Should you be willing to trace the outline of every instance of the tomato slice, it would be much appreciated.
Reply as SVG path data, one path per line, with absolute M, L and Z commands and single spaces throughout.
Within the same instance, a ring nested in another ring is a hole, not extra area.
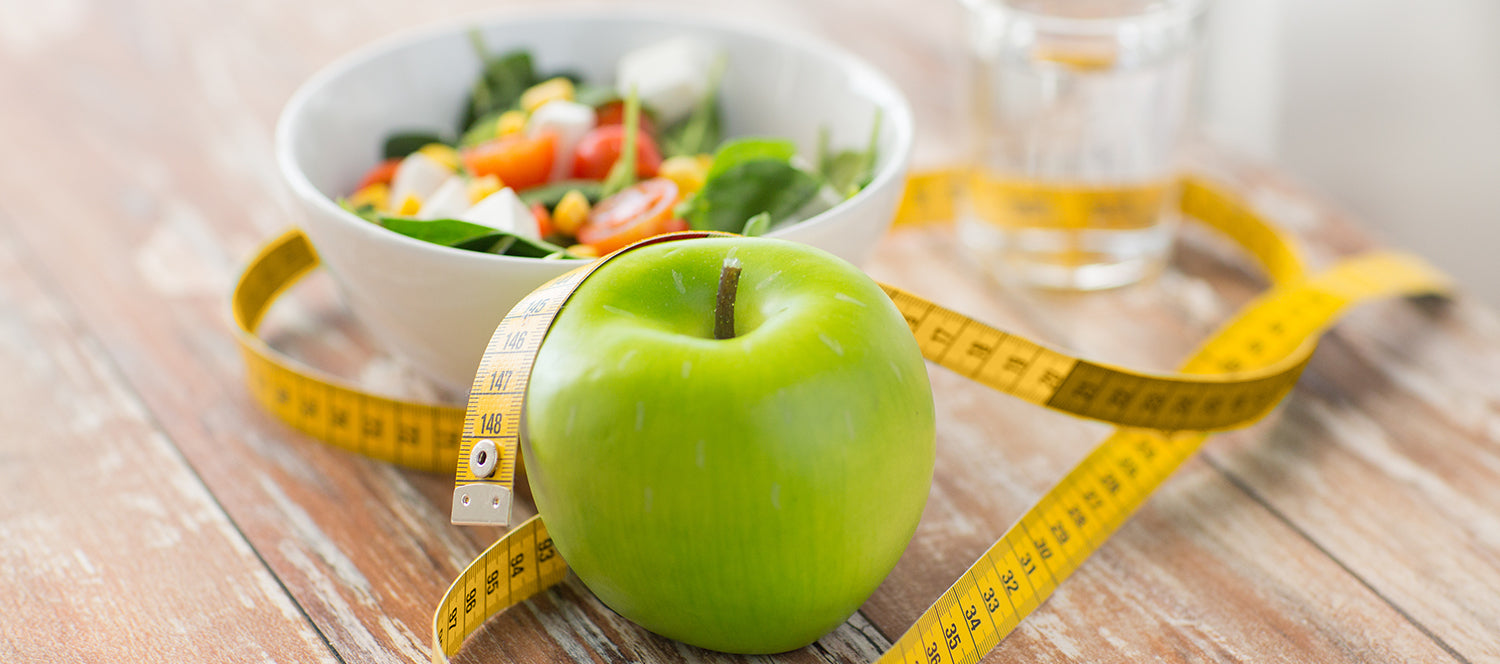
M 602 255 L 617 250 L 637 241 L 677 229 L 681 229 L 681 220 L 673 219 L 673 209 L 679 198 L 677 185 L 670 180 L 658 178 L 641 182 L 601 201 L 592 208 L 577 234 L 577 240 L 593 247 Z
M 624 126 L 620 124 L 595 127 L 584 135 L 577 145 L 574 157 L 573 177 L 580 179 L 604 180 L 620 156 L 624 141 Z M 659 151 L 653 139 L 644 132 L 637 132 L 637 177 L 644 179 L 656 176 L 662 161 Z
M 356 187 L 355 191 L 361 190 L 373 184 L 390 184 L 402 160 L 401 158 L 392 158 L 382 162 L 367 172 Z
M 551 215 L 546 206 L 540 202 L 532 205 L 530 209 L 537 225 L 539 235 L 543 238 L 553 235 L 555 230 Z
M 550 175 L 555 158 L 557 139 L 553 132 L 544 132 L 534 136 L 518 134 L 494 139 L 464 151 L 462 156 L 465 166 L 476 176 L 496 175 L 504 186 L 519 190 L 546 183 Z
M 624 125 L 624 100 L 616 100 L 599 107 L 596 111 L 596 126 L 617 125 Z M 656 128 L 653 122 L 647 114 L 643 112 L 639 115 L 638 126 L 641 132 L 654 137 L 656 133 Z

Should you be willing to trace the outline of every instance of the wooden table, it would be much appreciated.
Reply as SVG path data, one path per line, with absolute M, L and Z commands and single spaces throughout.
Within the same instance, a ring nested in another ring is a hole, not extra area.
M 499 531 L 448 525 L 449 478 L 396 469 L 314 443 L 268 417 L 249 400 L 228 320 L 226 294 L 239 265 L 257 244 L 291 222 L 270 152 L 275 113 L 297 83 L 337 54 L 403 26 L 497 4 L 493 1 L 208 3 L 183 0 L 4 4 L 0 12 L 0 527 L 0 662 L 410 662 L 426 660 L 430 611 L 453 575 Z M 1447 305 L 1388 302 L 1360 309 L 1327 338 L 1295 393 L 1273 418 L 1249 430 L 1217 437 L 987 661 L 1500 661 L 1500 323 L 1494 313 L 1461 296 Z M 849 624 L 808 648 L 770 660 L 869 662 L 1105 430 L 1035 408 L 933 369 L 939 413 L 937 476 L 918 534 L 894 572 Z M 1046 297 L 1000 289 L 960 260 L 947 230 L 889 235 L 869 269 L 877 276 L 998 325 L 1104 360 L 1165 369 L 1260 286 L 1233 252 L 1190 233 L 1167 275 L 1152 285 L 1092 296 Z M 923 126 L 918 162 L 933 164 L 953 154 L 958 16 L 949 3 L 778 0 L 767 4 L 719 2 L 709 9 L 829 35 L 891 72 L 913 97 Z M 654 637 L 611 613 L 575 579 L 494 620 L 465 648 L 460 661 L 739 661 Z M 375 358 L 323 279 L 303 289 L 276 313 L 276 342 L 290 352 L 378 384 L 421 390 L 387 359 Z M 1320 263 L 1373 245 L 1357 224 L 1265 169 L 1212 159 L 1274 218 L 1299 232 Z

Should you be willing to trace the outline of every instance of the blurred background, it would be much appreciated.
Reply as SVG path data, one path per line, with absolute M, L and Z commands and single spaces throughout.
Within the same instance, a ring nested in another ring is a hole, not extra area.
M 1500 266 L 1491 255 L 1500 244 L 1500 2 L 1491 0 L 1216 0 L 1211 18 L 1209 65 L 1203 103 L 1204 130 L 1217 144 L 1276 165 L 1314 188 L 1395 245 L 1421 252 L 1460 278 L 1469 291 L 1500 307 Z M 10 81 L 18 86 L 71 87 L 62 94 L 98 107 L 99 126 L 88 128 L 100 141 L 184 100 L 221 110 L 219 127 L 181 126 L 183 144 L 210 142 L 222 161 L 211 175 L 260 179 L 273 200 L 279 194 L 270 157 L 270 122 L 297 82 L 311 74 L 307 62 L 325 63 L 343 52 L 416 23 L 519 6 L 578 4 L 566 1 L 456 0 L 412 6 L 380 1 L 352 7 L 274 0 L 225 6 L 215 2 L 196 3 L 196 17 L 152 0 L 0 0 L 0 58 L 23 66 L 0 68 L 8 76 L 36 68 L 36 60 L 69 49 L 118 49 L 159 63 L 166 78 L 172 60 L 191 57 L 194 79 L 151 81 L 182 95 L 150 109 L 113 104 L 111 90 L 141 82 L 121 80 L 105 68 L 70 72 L 69 78 Z M 962 153 L 962 103 L 950 77 L 930 75 L 934 67 L 962 67 L 962 12 L 956 0 L 660 0 L 636 3 L 743 17 L 829 37 L 885 69 L 917 103 L 919 128 L 918 166 L 940 165 Z M 241 22 L 283 22 L 286 4 L 297 4 L 303 25 L 281 26 L 291 37 L 279 44 L 255 43 Z M 880 34 L 847 28 L 850 12 L 899 13 L 901 30 Z M 121 44 L 87 33 L 90 18 L 102 16 L 129 30 L 136 43 Z M 245 211 L 269 231 L 285 226 L 285 207 L 274 204 Z

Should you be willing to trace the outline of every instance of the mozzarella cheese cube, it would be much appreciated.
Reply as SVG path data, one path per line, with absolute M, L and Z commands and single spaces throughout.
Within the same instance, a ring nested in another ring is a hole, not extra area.
M 525 205 L 511 188 L 506 187 L 490 195 L 458 215 L 458 219 L 533 239 L 541 239 L 536 220 L 529 207 Z
M 596 117 L 593 107 L 567 100 L 555 100 L 543 104 L 532 113 L 527 123 L 527 134 L 533 136 L 550 130 L 556 134 L 556 152 L 550 180 L 554 181 L 569 178 L 572 172 L 574 154 L 578 144 L 586 133 L 595 127 Z
M 419 199 L 426 200 L 453 174 L 453 170 L 432 157 L 421 152 L 414 152 L 401 161 L 393 176 L 390 194 L 392 201 L 404 201 L 409 196 L 414 196 Z
M 717 56 L 715 49 L 700 41 L 686 37 L 679 37 L 629 52 L 617 62 L 616 89 L 623 98 L 634 88 L 642 103 L 656 113 L 659 126 L 666 126 L 685 118 L 708 92 L 708 83 L 712 62 Z
M 430 196 L 423 200 L 421 207 L 415 216 L 420 219 L 427 219 L 452 218 L 468 209 L 470 205 L 468 186 L 464 178 L 452 174 Z

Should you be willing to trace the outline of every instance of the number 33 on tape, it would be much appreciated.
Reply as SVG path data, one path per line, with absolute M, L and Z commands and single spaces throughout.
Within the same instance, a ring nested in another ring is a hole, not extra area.
M 1448 279 L 1418 259 L 1397 253 L 1374 253 L 1347 260 L 1317 274 L 1308 274 L 1291 240 L 1239 202 L 1194 178 L 1180 183 L 1182 213 L 1234 240 L 1266 271 L 1274 287 L 1248 305 L 1188 357 L 1177 374 L 1149 374 L 1079 359 L 994 328 L 892 286 L 883 287 L 906 319 L 926 359 L 995 389 L 1046 407 L 1122 426 L 1080 461 L 940 596 L 879 660 L 884 664 L 961 664 L 977 662 L 1032 612 L 1153 493 L 1155 489 L 1215 431 L 1250 424 L 1272 409 L 1291 389 L 1315 349 L 1317 336 L 1349 307 L 1375 298 L 1445 293 Z M 232 304 L 252 394 L 275 415 L 322 441 L 372 457 L 427 470 L 455 468 L 454 522 L 505 525 L 509 519 L 526 390 L 533 362 L 550 325 L 571 293 L 602 261 L 569 272 L 530 294 L 505 317 L 484 354 L 465 409 L 408 403 L 372 395 L 287 359 L 254 333 L 270 302 L 318 264 L 307 238 L 293 230 L 264 247 L 240 279 Z M 565 579 L 567 570 L 539 517 L 518 524 L 468 566 L 443 597 L 433 619 L 434 662 L 446 661 L 487 618 Z M 940 172 L 912 176 L 898 221 L 951 216 L 958 173 Z M 647 241 L 709 236 L 691 232 Z

